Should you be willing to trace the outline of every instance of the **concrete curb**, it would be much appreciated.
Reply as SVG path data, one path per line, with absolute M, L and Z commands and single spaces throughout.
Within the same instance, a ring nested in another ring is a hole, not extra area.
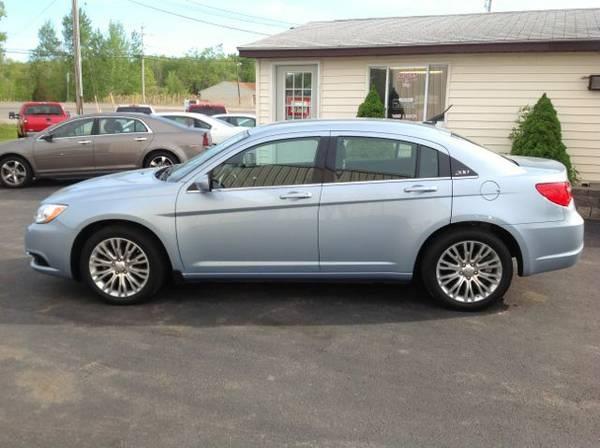
M 600 220 L 600 188 L 580 187 L 573 187 L 573 194 L 577 210 L 584 219 L 591 220 Z

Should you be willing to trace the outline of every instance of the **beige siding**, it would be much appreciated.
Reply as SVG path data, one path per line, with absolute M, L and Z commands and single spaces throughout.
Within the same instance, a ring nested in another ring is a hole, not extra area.
M 508 138 L 520 107 L 527 104 L 533 105 L 545 91 L 551 99 L 558 112 L 563 128 L 563 138 L 582 179 L 587 181 L 600 182 L 600 92 L 587 91 L 587 75 L 600 72 L 600 55 L 595 53 L 540 53 L 535 54 L 444 55 L 384 57 L 326 58 L 320 60 L 319 118 L 353 118 L 367 91 L 368 66 L 373 65 L 386 65 L 405 66 L 441 63 L 449 64 L 448 96 L 447 103 L 454 105 L 447 117 L 447 127 L 498 152 L 509 152 L 511 143 Z M 261 124 L 274 120 L 272 105 L 273 86 L 272 82 L 273 60 L 261 60 L 257 112 Z

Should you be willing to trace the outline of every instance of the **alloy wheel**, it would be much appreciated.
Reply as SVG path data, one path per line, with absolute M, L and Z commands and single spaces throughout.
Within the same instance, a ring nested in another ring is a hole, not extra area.
M 0 175 L 5 184 L 16 187 L 22 185 L 25 181 L 27 177 L 27 169 L 21 161 L 13 159 L 9 159 L 4 162 L 0 168 Z
M 160 155 L 152 158 L 148 166 L 153 168 L 160 167 L 169 166 L 173 165 L 173 161 L 168 157 L 163 155 Z
M 479 302 L 490 296 L 498 287 L 502 278 L 502 263 L 499 255 L 491 246 L 479 241 L 468 240 L 456 243 L 447 248 L 438 259 L 436 270 L 436 277 L 439 286 L 448 297 L 458 302 L 467 303 Z
M 89 270 L 92 280 L 100 290 L 114 298 L 125 298 L 130 297 L 140 292 L 148 281 L 150 273 L 150 266 L 148 257 L 141 247 L 132 241 L 124 238 L 109 238 L 98 243 L 92 251 L 89 260 Z

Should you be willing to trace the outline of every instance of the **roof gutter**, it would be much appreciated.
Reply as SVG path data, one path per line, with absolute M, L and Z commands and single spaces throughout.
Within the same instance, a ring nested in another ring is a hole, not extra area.
M 257 58 L 286 58 L 374 56 L 411 55 L 438 54 L 475 53 L 543 52 L 569 52 L 600 51 L 600 40 L 573 40 L 571 41 L 498 42 L 488 43 L 446 44 L 401 46 L 349 47 L 321 48 L 281 48 L 261 49 L 249 47 L 238 47 L 240 57 Z

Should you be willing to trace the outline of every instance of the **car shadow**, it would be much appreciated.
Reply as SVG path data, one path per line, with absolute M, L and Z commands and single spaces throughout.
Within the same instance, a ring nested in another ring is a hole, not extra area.
M 237 283 L 207 282 L 179 285 L 171 284 L 166 286 L 152 302 L 125 307 L 106 305 L 84 285 L 78 282 L 45 276 L 34 272 L 27 268 L 27 259 L 19 258 L 0 262 L 0 284 L 5 285 L 0 294 L 0 324 L 54 324 L 61 322 L 84 326 L 175 326 L 198 327 L 235 326 L 310 326 L 379 324 L 449 319 L 468 317 L 469 313 L 455 311 L 443 308 L 433 301 L 420 286 L 389 283 Z M 480 313 L 493 314 L 504 311 L 508 306 L 499 304 Z

